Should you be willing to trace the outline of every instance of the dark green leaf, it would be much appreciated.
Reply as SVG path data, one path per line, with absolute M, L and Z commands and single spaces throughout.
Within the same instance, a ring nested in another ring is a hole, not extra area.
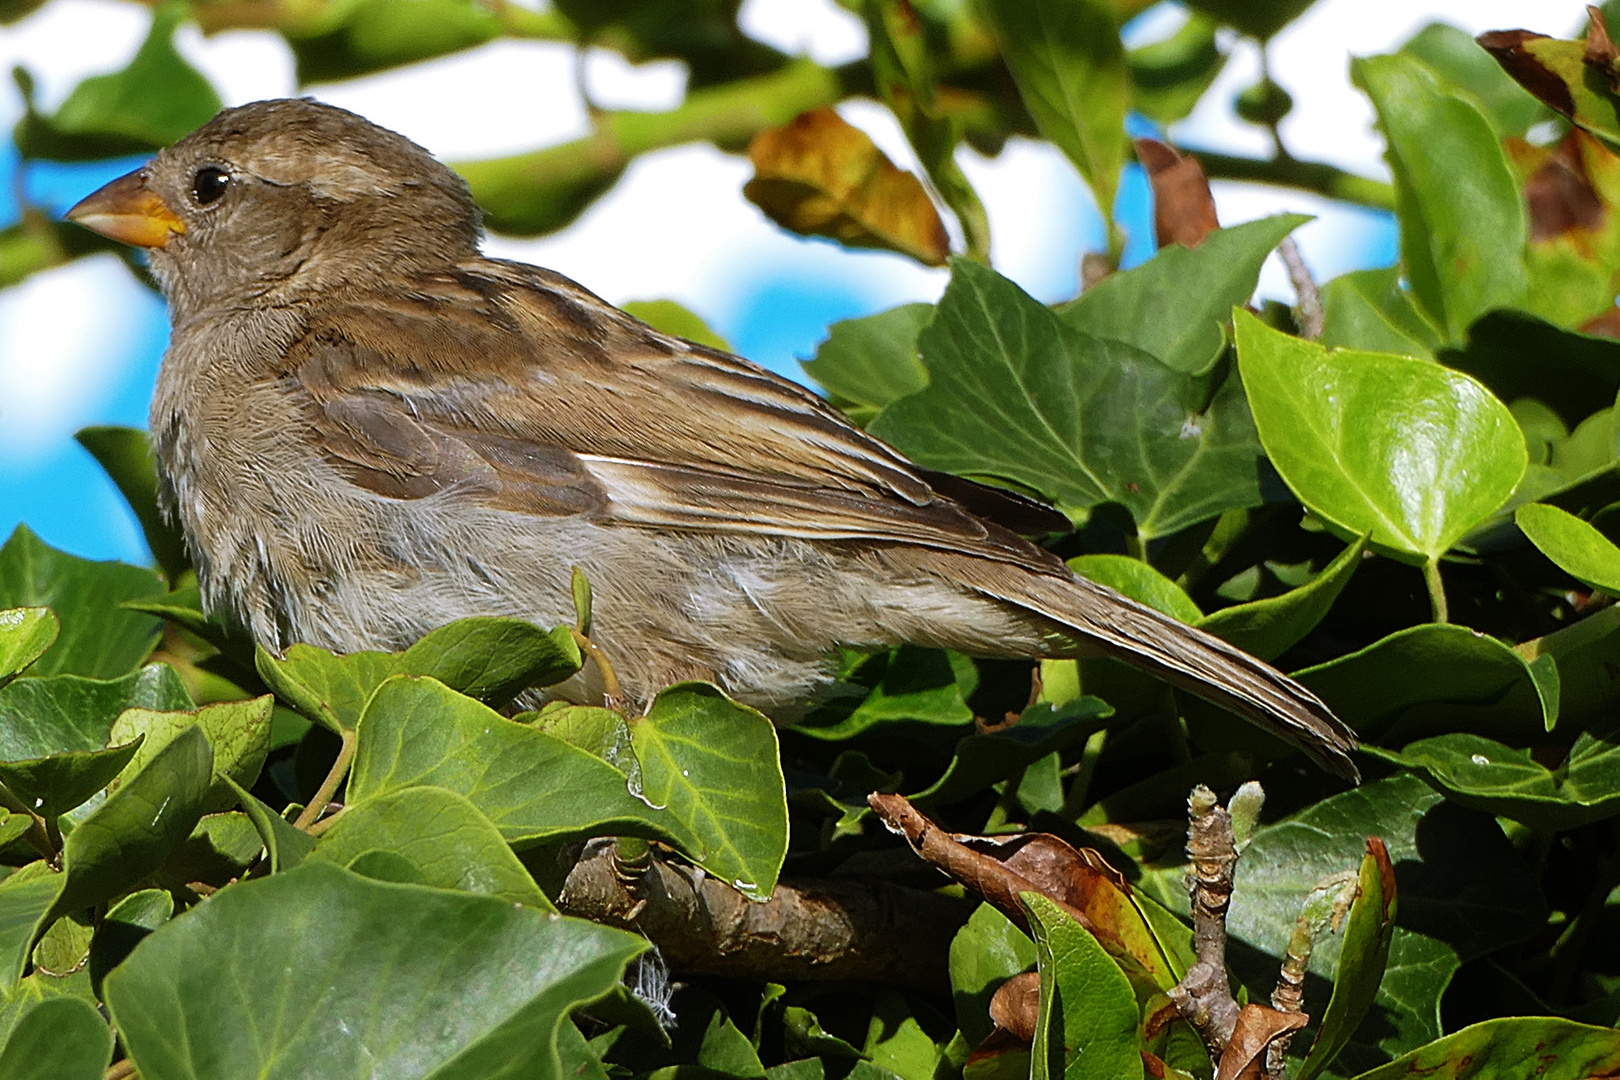
M 1216 635 L 1265 660 L 1274 660 L 1307 636 L 1325 617 L 1361 562 L 1365 547 L 1365 538 L 1358 538 L 1306 584 L 1283 594 L 1226 608 L 1195 622 L 1198 627 Z
M 203 729 L 193 725 L 180 732 L 135 775 L 127 780 L 66 837 L 64 849 L 64 883 L 48 917 L 81 910 L 111 898 L 128 889 L 161 865 L 167 855 L 189 837 L 205 810 L 214 760 Z
M 46 546 L 24 525 L 20 524 L 0 551 L 0 608 L 45 606 L 54 610 L 62 625 L 55 647 L 33 663 L 29 676 L 73 674 L 102 679 L 116 678 L 135 669 L 153 651 L 162 627 L 155 618 L 119 609 L 120 601 L 163 593 L 162 579 L 153 571 L 118 563 L 83 560 Z
M 176 525 L 162 514 L 158 506 L 158 481 L 155 462 L 149 438 L 144 431 L 127 427 L 100 426 L 81 429 L 74 437 L 99 463 L 118 488 L 139 522 L 154 559 L 172 584 L 191 566 L 183 536 Z
M 1100 699 L 1087 696 L 1056 706 L 1040 703 L 1025 710 L 1016 723 L 989 734 L 973 734 L 960 739 L 945 774 L 929 788 L 908 798 L 919 805 L 946 806 L 961 800 L 990 785 L 1011 778 L 1042 757 L 1075 746 L 1103 727 L 1113 710 Z
M 1457 964 L 1531 935 L 1541 924 L 1545 910 L 1536 880 L 1489 816 L 1449 804 L 1414 777 L 1399 774 L 1329 798 L 1279 822 L 1260 828 L 1239 863 L 1228 925 L 1233 936 L 1262 953 L 1233 950 L 1230 962 L 1252 993 L 1269 993 L 1303 897 L 1324 877 L 1359 865 L 1369 836 L 1383 838 L 1398 875 L 1400 907 L 1386 974 L 1374 1007 L 1341 1057 L 1347 1075 L 1439 1036 L 1439 1000 Z M 1309 971 L 1331 979 L 1338 967 L 1342 941 L 1334 935 L 1316 944 Z
M 1528 463 L 1522 433 L 1508 408 L 1472 379 L 1429 362 L 1385 354 L 1332 350 L 1270 329 L 1248 313 L 1239 313 L 1236 326 L 1240 364 L 1262 443 L 1278 471 L 1306 506 L 1349 536 L 1370 534 L 1372 544 L 1409 561 L 1436 560 L 1495 510 L 1512 494 Z
M 136 754 L 141 745 L 141 735 L 121 745 L 101 750 L 58 753 L 35 759 L 0 763 L 0 781 L 44 819 L 53 819 L 82 804 L 108 785 Z
M 803 722 L 793 725 L 791 730 L 823 741 L 840 741 L 854 737 L 878 725 L 916 723 L 957 726 L 969 723 L 974 715 L 964 699 L 973 689 L 964 683 L 963 675 L 973 671 L 970 660 L 963 669 L 942 651 L 904 645 L 865 659 L 845 678 L 852 688 L 869 688 L 863 698 L 836 700 L 810 714 Z
M 1128 51 L 1127 58 L 1132 85 L 1132 109 L 1161 125 L 1167 125 L 1187 116 L 1224 67 L 1226 56 L 1218 46 L 1216 21 L 1193 12 L 1175 33 L 1166 38 Z
M 1194 376 L 1209 371 L 1226 346 L 1224 329 L 1234 307 L 1247 303 L 1254 293 L 1262 264 L 1283 239 L 1311 218 L 1298 214 L 1282 214 L 1212 232 L 1193 250 L 1177 244 L 1166 246 L 1144 265 L 1108 276 L 1060 310 L 1064 322 L 1091 337 L 1123 342 L 1149 354 L 1174 371 Z
M 140 941 L 171 918 L 175 910 L 172 896 L 164 889 L 146 889 L 131 894 L 114 905 L 96 931 L 90 950 L 89 965 L 93 984 L 99 997 L 102 982 L 107 974 L 123 961 Z
M 1295 673 L 1295 677 L 1320 696 L 1367 741 L 1396 742 L 1438 730 L 1485 729 L 1513 738 L 1530 738 L 1550 728 L 1557 716 L 1556 703 L 1538 682 L 1539 675 L 1519 653 L 1491 637 L 1461 626 L 1430 624 L 1401 630 L 1359 651 Z
M 0 966 L 0 991 L 10 996 L 28 963 L 35 940 L 43 929 L 42 922 L 61 891 L 64 876 L 52 870 L 42 859 L 14 872 L 0 884 Z
M 1110 216 L 1126 146 L 1124 124 L 1130 85 L 1115 15 L 1102 0 L 1048 0 L 1037 5 L 1010 0 L 988 0 L 981 9 L 994 29 L 1003 59 L 1014 78 L 1024 104 L 1043 135 L 1064 151 L 1090 186 L 1105 217 Z
M 1464 733 L 1444 735 L 1411 743 L 1399 752 L 1374 750 L 1377 755 L 1413 770 L 1456 803 L 1549 831 L 1565 830 L 1620 814 L 1620 754 L 1612 724 L 1580 734 L 1564 762 L 1555 771 L 1537 762 L 1530 753 L 1481 736 Z
M 1191 7 L 1206 12 L 1223 22 L 1251 35 L 1264 39 L 1272 36 L 1310 6 L 1313 0 L 1195 0 Z
M 1444 364 L 1476 377 L 1504 402 L 1530 397 L 1550 405 L 1571 429 L 1612 402 L 1620 388 L 1620 340 L 1579 333 L 1521 311 L 1497 311 L 1486 314 L 1469 328 L 1467 346 L 1443 350 L 1439 355 Z M 1602 461 L 1589 467 L 1594 468 L 1613 459 L 1612 445 Z M 1572 478 L 1590 469 L 1580 469 Z
M 189 11 L 181 5 L 170 5 L 156 9 L 149 34 L 128 66 L 114 73 L 87 78 L 76 87 L 49 119 L 30 113 L 19 127 L 17 142 L 24 155 L 64 160 L 100 158 L 153 150 L 169 145 L 209 120 L 223 105 L 209 82 L 178 53 L 170 39 Z
M 1003 481 L 1039 492 L 1063 508 L 1079 510 L 1114 501 L 1130 509 L 1142 540 L 1165 535 L 1229 509 L 1261 504 L 1260 449 L 1240 385 L 1229 378 L 1212 394 L 1205 382 L 1175 372 L 1132 347 L 1079 334 L 1005 278 L 976 264 L 956 259 L 949 287 L 918 342 L 931 379 L 926 389 L 891 403 L 873 420 L 870 430 L 926 466 L 959 475 Z
M 581 665 L 580 651 L 567 626 L 546 632 L 522 620 L 506 618 L 468 618 L 438 628 L 401 653 L 362 651 L 340 656 L 309 645 L 293 644 L 280 659 L 260 648 L 256 654 L 256 668 L 266 684 L 299 713 L 338 732 L 355 726 L 373 691 L 388 677 L 400 674 L 432 677 L 456 690 L 502 705 L 526 686 L 554 684 L 576 673 Z
M 500 831 L 465 798 L 443 788 L 417 787 L 392 792 L 346 810 L 320 838 L 309 858 L 355 869 L 358 858 L 377 850 L 396 854 L 412 864 L 418 872 L 415 880 L 430 886 L 493 896 L 553 913 L 555 909 L 501 837 Z
M 96 751 L 106 747 L 116 718 L 127 708 L 175 710 L 192 708 L 192 703 L 176 673 L 167 664 L 153 664 L 121 678 L 103 681 L 71 675 L 20 679 L 0 689 L 0 760 L 24 760 L 58 753 Z
M 259 834 L 274 873 L 289 869 L 300 864 L 315 846 L 315 838 L 297 828 L 227 776 L 225 782 L 237 796 L 239 803 Z
M 1322 1017 L 1317 1036 L 1294 1080 L 1310 1080 L 1331 1064 L 1374 1003 L 1386 967 L 1397 914 L 1396 878 L 1387 851 L 1381 841 L 1369 839 L 1358 874 L 1358 890 L 1345 921 L 1343 940 L 1332 996 Z
M 938 1016 L 924 1004 L 889 988 L 882 988 L 876 996 L 863 1049 L 870 1061 L 859 1063 L 850 1075 L 854 1076 L 867 1067 L 884 1075 L 902 1080 L 933 1080 L 941 1061 L 940 1048 L 924 1027 L 924 1018 L 939 1028 Z
M 328 7 L 289 26 L 286 35 L 295 55 L 299 84 L 348 79 L 466 49 L 489 41 L 502 33 L 502 19 L 493 12 L 467 0 L 360 0 Z
M 659 692 L 647 714 L 630 725 L 632 741 L 641 766 L 644 799 L 685 825 L 687 853 L 707 871 L 756 901 L 767 901 L 774 889 L 788 844 L 788 814 L 775 727 L 758 711 L 736 703 L 710 683 L 682 683 Z
M 1620 1070 L 1620 1033 L 1611 1027 L 1595 1027 L 1551 1017 L 1509 1017 L 1478 1023 L 1435 1041 L 1358 1076 L 1356 1080 L 1403 1080 L 1417 1076 L 1437 1078 L 1467 1077 L 1471 1080 L 1516 1080 L 1533 1075 L 1538 1080 L 1593 1080 Z
M 172 1080 L 203 1075 L 264 1077 L 377 1075 L 404 1080 L 432 1075 L 437 1080 L 506 1080 L 528 1075 L 561 1080 L 555 1041 L 558 1025 L 574 1007 L 604 994 L 644 943 L 634 935 L 574 919 L 561 918 L 491 897 L 372 881 L 327 864 L 311 863 L 269 878 L 235 885 L 149 936 L 105 982 L 106 999 L 122 1037 L 145 1080 Z M 322 947 L 310 948 L 312 927 Z
M 1476 106 L 1445 89 L 1426 65 L 1407 55 L 1361 58 L 1352 62 L 1352 79 L 1371 97 L 1386 138 L 1388 156 L 1395 178 L 1403 263 L 1419 304 L 1452 341 L 1461 341 L 1472 322 L 1493 308 L 1521 306 L 1529 288 L 1523 257 L 1529 230 L 1524 201 L 1495 132 Z
M 1129 980 L 1091 934 L 1043 894 L 1027 892 L 1021 895 L 1029 920 L 1041 977 L 1040 1011 L 1031 1056 L 1031 1080 L 1123 1080 L 1144 1075 L 1137 1033 L 1138 1005 Z
M 50 609 L 43 607 L 20 607 L 0 610 L 0 687 L 4 686 L 47 651 L 55 641 L 60 631 L 60 622 Z
M 356 806 L 391 792 L 419 785 L 443 787 L 466 797 L 497 826 L 508 843 L 529 844 L 543 840 L 581 839 L 599 835 L 637 835 L 686 847 L 689 838 L 678 820 L 628 790 L 626 775 L 590 753 L 522 724 L 516 723 L 430 679 L 397 675 L 379 687 L 362 719 L 348 790 L 349 803 Z
M 926 387 L 929 375 L 917 353 L 918 336 L 933 312 L 932 304 L 911 303 L 863 318 L 838 321 L 830 325 L 827 339 L 818 346 L 815 359 L 801 364 L 810 377 L 838 398 L 868 410 L 865 419 L 893 401 Z
M 58 997 L 38 1002 L 21 1015 L 0 1052 L 0 1080 L 102 1080 L 113 1051 L 113 1034 L 107 1023 L 92 1005 L 73 997 Z

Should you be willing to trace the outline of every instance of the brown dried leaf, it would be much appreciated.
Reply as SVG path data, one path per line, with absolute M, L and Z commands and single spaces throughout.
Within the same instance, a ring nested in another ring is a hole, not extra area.
M 787 125 L 758 133 L 748 148 L 755 172 L 743 193 L 777 223 L 800 234 L 827 236 L 850 246 L 892 249 L 929 265 L 942 265 L 950 252 L 946 230 L 925 188 L 916 176 L 895 166 L 865 133 L 847 123 L 830 108 L 821 108 L 802 113 Z
M 1593 230 L 1602 224 L 1605 209 L 1602 198 L 1588 175 L 1582 149 L 1583 142 L 1596 140 L 1579 128 L 1572 128 L 1554 148 L 1540 148 L 1513 139 L 1508 151 L 1516 158 L 1538 157 L 1540 161 L 1525 181 L 1524 189 L 1530 215 L 1531 237 L 1533 241 L 1544 241 L 1580 230 Z
M 1548 36 L 1524 30 L 1489 31 L 1478 36 L 1475 40 L 1498 61 L 1500 66 L 1534 96 L 1562 115 L 1574 116 L 1575 104 L 1569 87 L 1561 76 L 1551 70 L 1526 47 L 1530 42 L 1548 40 Z
M 1265 1051 L 1268 1045 L 1280 1036 L 1299 1030 L 1310 1021 L 1306 1013 L 1283 1012 L 1269 1007 L 1251 1003 L 1243 1007 L 1239 1014 L 1236 1026 L 1215 1074 L 1215 1080 L 1259 1080 L 1263 1074 Z
M 1038 972 L 1025 972 L 1008 979 L 993 995 L 988 1007 L 990 1018 L 995 1025 L 1026 1044 L 1032 1044 L 1038 1023 L 1040 1000 L 1040 976 Z
M 1190 248 L 1196 248 L 1209 233 L 1219 227 L 1215 205 L 1206 176 L 1198 161 L 1157 140 L 1143 138 L 1135 140 L 1136 155 L 1149 176 L 1154 196 L 1156 240 L 1159 247 L 1177 244 Z
M 1593 68 L 1605 77 L 1611 89 L 1620 88 L 1620 65 L 1616 65 L 1620 55 L 1609 35 L 1602 9 L 1593 5 L 1587 5 L 1586 10 L 1589 16 L 1588 34 L 1583 59 L 1587 65 Z

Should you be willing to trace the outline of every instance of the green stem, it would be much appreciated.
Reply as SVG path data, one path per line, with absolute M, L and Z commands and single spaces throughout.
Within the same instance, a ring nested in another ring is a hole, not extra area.
M 342 732 L 339 752 L 327 776 L 314 796 L 295 821 L 294 826 L 301 830 L 310 831 L 331 801 L 347 773 L 355 752 L 357 741 L 355 730 L 350 727 Z
M 1424 562 L 1423 571 L 1426 585 L 1430 596 L 1433 622 L 1443 624 L 1449 622 L 1449 609 L 1437 557 Z
M 1193 151 L 1210 180 L 1236 180 L 1311 191 L 1333 199 L 1389 210 L 1394 210 L 1394 190 L 1391 184 L 1357 175 L 1325 163 L 1286 158 L 1261 159 Z
M 1085 744 L 1080 761 L 1073 767 L 1074 776 L 1066 796 L 1062 816 L 1070 820 L 1076 818 L 1085 807 L 1090 785 L 1094 776 L 1098 760 L 1106 747 L 1108 732 L 1104 729 L 1092 734 Z

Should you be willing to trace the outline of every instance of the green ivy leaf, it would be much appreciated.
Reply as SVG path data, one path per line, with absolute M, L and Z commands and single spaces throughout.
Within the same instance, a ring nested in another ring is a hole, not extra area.
M 259 800 L 246 789 L 227 776 L 223 780 L 237 797 L 239 804 L 257 832 L 269 859 L 272 873 L 278 873 L 300 864 L 314 848 L 315 840 L 310 834 L 296 828 L 284 817 Z
M 1607 337 L 1582 334 L 1521 311 L 1495 311 L 1487 314 L 1470 326 L 1466 345 L 1442 350 L 1438 357 L 1447 365 L 1472 376 L 1487 386 L 1501 401 L 1514 402 L 1530 397 L 1551 406 L 1571 429 L 1612 403 L 1620 391 L 1620 341 Z M 1570 480 L 1613 459 L 1612 444 L 1600 463 L 1572 473 Z
M 1296 1080 L 1310 1080 L 1328 1067 L 1350 1039 L 1374 1002 L 1387 964 L 1398 909 L 1395 871 L 1382 840 L 1370 839 L 1358 873 L 1358 890 L 1345 921 L 1342 947 L 1331 996 L 1306 1059 L 1296 1074 Z
M 1241 311 L 1236 316 L 1239 359 L 1262 443 L 1279 473 L 1308 508 L 1349 536 L 1369 533 L 1372 545 L 1410 562 L 1434 562 L 1509 498 L 1527 466 L 1523 435 L 1509 410 L 1474 380 L 1431 363 L 1393 355 L 1333 350 L 1270 329 L 1253 316 Z
M 256 781 L 268 753 L 273 701 L 269 694 L 247 701 L 217 703 L 188 711 L 163 712 L 135 708 L 126 710 L 113 725 L 111 738 L 117 743 L 145 739 L 112 789 L 116 790 L 123 780 L 136 775 L 182 732 L 194 727 L 202 729 L 212 749 L 213 781 L 205 812 L 214 812 L 234 806 L 238 800 L 225 778 L 247 787 Z
M 142 708 L 166 711 L 190 709 L 194 706 L 176 672 L 166 664 L 153 664 L 115 680 L 99 680 L 70 675 L 22 678 L 0 689 L 0 760 L 29 760 L 59 753 L 99 751 L 107 746 L 116 718 L 128 708 Z
M 148 35 L 127 67 L 117 72 L 90 77 L 78 84 L 49 119 L 30 112 L 18 129 L 18 147 L 25 156 L 63 160 L 95 159 L 158 149 L 171 144 L 212 118 L 223 104 L 206 78 L 185 60 L 171 43 L 174 32 L 190 13 L 183 4 L 166 4 L 156 10 Z
M 1319 343 L 1327 346 L 1427 358 L 1431 358 L 1442 343 L 1436 329 L 1416 307 L 1410 292 L 1402 286 L 1399 266 L 1349 272 L 1326 282 L 1321 291 L 1325 320 Z
M 309 857 L 365 873 L 359 863 L 374 852 L 388 852 L 409 863 L 419 884 L 492 896 L 548 912 L 557 911 L 513 853 L 495 826 L 463 796 L 441 788 L 415 787 L 388 793 L 345 811 L 320 838 Z
M 533 719 L 528 721 L 535 730 L 543 732 L 595 755 L 625 774 L 629 791 L 639 796 L 642 792 L 641 766 L 633 746 L 629 726 L 624 717 L 611 709 L 554 702 L 535 714 L 525 714 L 517 718 L 522 723 L 531 715 Z
M 1112 713 L 1111 707 L 1099 698 L 1086 696 L 1056 706 L 1040 703 L 1025 710 L 1016 723 L 991 733 L 968 735 L 959 740 L 945 773 L 927 789 L 907 798 L 919 806 L 945 806 L 958 802 L 994 783 L 1009 779 L 1045 755 L 1062 751 L 1081 742 L 1105 726 Z
M 1138 1005 L 1129 980 L 1094 937 L 1046 896 L 1030 891 L 1020 896 L 1028 915 L 1041 978 L 1041 1002 L 1032 1052 L 1030 1080 L 1127 1080 L 1144 1076 L 1137 1031 Z
M 1534 933 L 1546 911 L 1537 883 L 1491 817 L 1448 804 L 1414 776 L 1396 775 L 1323 800 L 1284 820 L 1259 828 L 1239 864 L 1228 923 L 1230 934 L 1258 951 L 1231 950 L 1230 961 L 1253 995 L 1270 991 L 1303 897 L 1324 877 L 1359 865 L 1369 836 L 1383 838 L 1392 862 L 1401 867 L 1401 924 L 1394 929 L 1386 974 L 1376 1000 L 1374 1014 L 1359 1028 L 1339 1060 L 1346 1075 L 1436 1038 L 1440 1031 L 1438 1003 L 1457 965 Z M 1342 940 L 1334 935 L 1317 943 L 1308 970 L 1332 979 L 1340 962 Z
M 1359 537 L 1306 584 L 1277 596 L 1235 605 L 1193 622 L 1200 628 L 1216 635 L 1265 660 L 1274 660 L 1307 636 L 1325 617 L 1361 562 L 1366 544 L 1365 537 Z
M 1620 1033 L 1611 1027 L 1596 1027 L 1552 1017 L 1506 1017 L 1475 1024 L 1430 1043 L 1359 1075 L 1355 1080 L 1401 1080 L 1415 1076 L 1468 1076 L 1477 1080 L 1513 1080 L 1533 1074 L 1539 1080 L 1589 1080 L 1620 1068 Z
M 59 753 L 35 759 L 0 763 L 0 782 L 44 819 L 52 820 L 84 803 L 108 785 L 140 750 L 142 736 L 137 736 L 129 742 L 102 750 Z
M 146 1080 L 201 1076 L 361 1075 L 466 1077 L 531 1076 L 562 1080 L 555 1033 L 572 1008 L 606 993 L 645 943 L 637 936 L 580 920 L 557 917 L 492 897 L 370 880 L 327 864 L 311 863 L 265 879 L 232 886 L 152 934 L 105 982 L 106 1001 L 131 1056 Z M 323 948 L 309 949 L 310 918 L 318 914 Z M 286 966 L 293 956 L 299 959 L 291 977 Z
M 815 359 L 801 363 L 806 373 L 837 398 L 859 408 L 853 413 L 860 419 L 869 420 L 879 409 L 900 398 L 923 389 L 928 384 L 928 373 L 917 353 L 918 337 L 934 311 L 931 304 L 911 303 L 862 318 L 838 321 L 830 325 L 827 339 L 818 346 Z
M 483 705 L 424 677 L 394 676 L 375 692 L 358 727 L 358 743 L 348 787 L 348 801 L 353 807 L 397 790 L 420 785 L 442 787 L 464 796 L 497 826 L 508 843 L 527 845 L 540 841 L 581 839 L 602 835 L 640 836 L 686 847 L 691 839 L 676 819 L 628 791 L 626 775 L 592 754 L 528 726 L 507 720 Z
M 38 860 L 17 870 L 0 883 L 0 965 L 0 991 L 10 997 L 29 961 L 35 941 L 44 928 L 45 917 L 57 900 L 64 880 L 63 875 L 52 870 L 44 860 Z
M 1179 586 L 1141 559 L 1115 554 L 1093 554 L 1080 556 L 1067 560 L 1067 565 L 1079 575 L 1116 590 L 1126 596 L 1183 622 L 1196 625 L 1203 617 L 1203 613 Z
M 1620 814 L 1620 749 L 1612 723 L 1579 735 L 1565 760 L 1555 771 L 1540 764 L 1527 752 L 1478 735 L 1455 733 L 1413 742 L 1399 752 L 1375 749 L 1370 752 L 1412 770 L 1456 803 L 1549 831 L 1567 830 Z
M 1110 218 L 1126 146 L 1124 128 L 1130 84 L 1115 14 L 1100 0 L 1053 0 L 1035 5 L 1011 0 L 989 0 L 981 8 L 995 32 L 1003 58 L 1018 87 L 1020 96 L 1042 135 L 1062 149 L 1091 188 L 1105 216 Z
M 1515 522 L 1530 540 L 1550 559 L 1573 577 L 1592 588 L 1620 596 L 1620 549 L 1592 525 L 1557 507 L 1537 503 L 1521 506 L 1515 513 Z
M 256 668 L 268 687 L 302 715 L 337 732 L 354 727 L 374 690 L 386 679 L 399 674 L 432 677 L 458 691 L 500 705 L 528 686 L 555 684 L 575 674 L 582 665 L 581 653 L 567 626 L 544 631 L 523 620 L 508 618 L 467 618 L 436 629 L 402 652 L 361 651 L 339 656 L 314 646 L 295 644 L 279 659 L 261 647 L 255 653 Z
M 872 422 L 870 430 L 928 468 L 1030 488 L 1063 507 L 1079 509 L 1114 501 L 1130 509 L 1142 540 L 1167 535 L 1223 511 L 1261 504 L 1259 446 L 1241 387 L 1231 378 L 1212 391 L 1206 382 L 1173 371 L 1132 347 L 1082 335 L 1009 281 L 989 269 L 961 259 L 953 261 L 951 282 L 918 342 L 931 379 L 926 389 L 890 403 Z
M 659 692 L 647 714 L 631 724 L 631 738 L 641 764 L 644 798 L 682 823 L 689 838 L 687 853 L 709 872 L 755 901 L 767 901 L 774 889 L 788 844 L 788 810 L 774 725 L 760 712 L 734 702 L 710 683 L 682 683 Z
M 172 584 L 190 568 L 190 559 L 180 529 L 162 514 L 158 506 L 158 482 L 155 459 L 148 434 L 140 429 L 112 426 L 96 426 L 80 429 L 74 437 L 97 461 L 115 484 L 139 522 L 145 539 L 154 559 Z
M 97 809 L 66 836 L 64 847 L 64 881 L 59 895 L 44 921 L 92 906 L 122 893 L 160 866 L 169 853 L 189 838 L 206 809 L 214 756 L 201 726 L 186 727 L 148 761 L 142 770 L 121 784 Z
M 789 730 L 823 741 L 844 741 L 879 726 L 914 723 L 957 727 L 969 723 L 974 716 L 965 699 L 972 693 L 977 673 L 970 660 L 918 646 L 905 645 L 864 659 L 843 679 L 853 689 L 866 688 L 865 697 L 837 699 L 816 710 Z
M 25 525 L 19 525 L 0 551 L 0 607 L 50 607 L 62 624 L 55 646 L 33 663 L 29 676 L 73 674 L 102 679 L 117 678 L 135 669 L 155 648 L 162 626 L 154 618 L 119 609 L 122 600 L 152 596 L 165 591 L 160 577 L 153 571 L 114 562 L 91 562 L 45 546 Z
M 60 623 L 54 612 L 44 607 L 20 607 L 0 610 L 0 687 L 3 687 L 47 651 L 55 641 L 60 631 Z
M 698 315 L 673 300 L 658 299 L 639 301 L 629 301 L 621 305 L 622 310 L 648 324 L 660 332 L 673 335 L 703 345 L 729 352 L 732 347 Z
M 1142 266 L 1108 276 L 1059 311 L 1069 326 L 1095 338 L 1123 342 L 1145 352 L 1176 372 L 1195 376 L 1208 372 L 1226 348 L 1225 326 L 1234 307 L 1247 303 L 1254 293 L 1263 262 L 1284 238 L 1310 219 L 1308 215 L 1282 214 L 1211 232 L 1194 250 L 1177 244 L 1162 248 Z
M 1471 323 L 1493 308 L 1521 306 L 1529 288 L 1523 256 L 1529 228 L 1523 199 L 1492 125 L 1472 103 L 1448 91 L 1423 62 L 1400 54 L 1353 60 L 1352 80 L 1371 97 L 1387 142 L 1387 154 L 1395 179 L 1403 264 L 1418 302 L 1451 341 L 1461 341 Z
M 0 1052 L 0 1080 L 102 1080 L 113 1052 L 113 1034 L 107 1023 L 91 1004 L 74 997 L 58 997 L 39 1002 L 22 1013 Z

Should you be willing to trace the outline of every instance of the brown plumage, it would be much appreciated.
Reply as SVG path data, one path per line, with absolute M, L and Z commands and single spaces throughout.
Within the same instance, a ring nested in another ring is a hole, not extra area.
M 1012 529 L 1039 530 L 1054 514 L 1017 496 L 923 470 L 851 424 L 813 394 L 742 359 L 659 333 L 554 272 L 480 256 L 477 212 L 461 180 L 408 140 L 334 107 L 289 99 L 234 108 L 74 208 L 70 216 L 111 236 L 149 247 L 174 323 L 150 418 L 165 499 L 187 533 L 207 604 L 230 611 L 269 649 L 302 640 L 337 650 L 401 647 L 437 625 L 468 615 L 514 615 L 550 625 L 570 619 L 569 568 L 582 567 L 596 590 L 596 634 L 636 704 L 680 677 L 713 678 L 739 698 L 772 710 L 803 701 L 832 677 L 827 657 L 835 645 L 878 646 L 907 641 L 988 656 L 1114 655 L 1233 710 L 1296 744 L 1326 769 L 1353 778 L 1353 735 L 1305 689 L 1244 652 L 1082 579 Z M 583 701 L 601 692 L 588 669 L 558 692 Z

